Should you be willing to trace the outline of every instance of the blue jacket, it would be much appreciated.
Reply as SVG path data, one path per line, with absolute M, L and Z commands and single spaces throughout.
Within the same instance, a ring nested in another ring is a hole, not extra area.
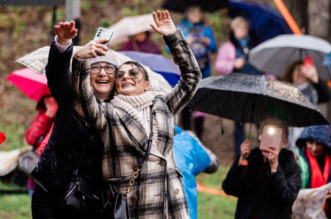
M 197 186 L 195 178 L 198 174 L 206 169 L 210 164 L 211 160 L 207 152 L 199 145 L 198 141 L 177 126 L 176 125 L 175 129 L 177 133 L 174 137 L 174 148 L 175 160 L 178 167 L 182 173 L 184 177 L 182 179 L 189 210 L 189 214 L 191 219 L 197 219 Z
M 207 46 L 208 51 L 213 53 L 216 52 L 217 48 L 217 45 L 215 40 L 213 34 L 211 27 L 207 25 L 203 22 L 197 23 L 199 24 L 194 24 L 190 22 L 186 19 L 184 19 L 184 20 L 175 26 L 180 29 L 181 29 L 186 39 L 190 33 L 193 27 L 202 28 L 202 29 L 199 35 L 202 36 L 208 37 L 210 39 L 210 43 L 208 47 Z M 207 68 L 202 69 L 202 78 L 206 78 L 206 77 L 210 76 L 211 72 L 210 59 L 209 60 L 206 67 Z

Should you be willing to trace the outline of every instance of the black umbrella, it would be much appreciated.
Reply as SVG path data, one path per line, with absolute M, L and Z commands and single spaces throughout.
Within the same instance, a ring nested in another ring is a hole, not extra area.
M 208 77 L 202 81 L 197 92 L 189 105 L 191 109 L 227 118 L 240 122 L 259 123 L 267 117 L 273 116 L 286 121 L 288 126 L 302 127 L 304 126 L 330 124 L 319 111 L 298 89 L 287 83 L 274 80 L 258 75 L 249 75 L 237 73 L 233 73 L 225 76 Z
M 186 9 L 187 8 L 191 6 L 198 6 L 200 7 L 202 11 L 208 12 L 212 12 L 218 10 L 228 7 L 228 0 L 164 0 L 162 7 L 163 8 L 177 12 L 183 13 Z

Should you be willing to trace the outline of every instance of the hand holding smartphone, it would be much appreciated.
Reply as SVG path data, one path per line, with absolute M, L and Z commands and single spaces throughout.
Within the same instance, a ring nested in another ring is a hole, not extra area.
M 94 40 L 103 39 L 107 39 L 109 40 L 100 44 L 106 45 L 109 50 L 109 42 L 113 34 L 113 32 L 111 30 L 100 27 L 99 27 L 95 35 Z

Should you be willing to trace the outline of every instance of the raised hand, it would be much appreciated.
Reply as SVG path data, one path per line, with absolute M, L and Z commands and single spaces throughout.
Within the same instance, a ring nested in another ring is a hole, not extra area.
M 162 11 L 158 10 L 156 14 L 153 10 L 153 17 L 155 24 L 150 24 L 153 29 L 158 33 L 164 36 L 175 33 L 176 32 L 176 28 L 175 25 L 172 20 L 168 11 Z
M 57 38 L 59 44 L 65 46 L 69 44 L 70 40 L 77 36 L 78 31 L 79 30 L 75 29 L 75 22 L 73 21 L 70 22 L 64 22 L 66 23 L 61 22 L 59 25 L 55 25 L 54 28 L 57 35 L 58 39 Z
M 271 173 L 278 169 L 279 162 L 278 161 L 278 156 L 280 151 L 277 147 L 273 146 L 268 146 L 270 147 L 264 148 L 262 150 L 262 155 L 268 160 L 270 167 Z
M 108 50 L 107 46 L 100 44 L 109 40 L 107 39 L 97 39 L 99 40 L 91 41 L 84 46 L 79 50 L 76 52 L 75 57 L 78 58 L 83 59 L 94 58 L 98 56 L 98 54 L 101 55 L 106 55 L 106 53 Z

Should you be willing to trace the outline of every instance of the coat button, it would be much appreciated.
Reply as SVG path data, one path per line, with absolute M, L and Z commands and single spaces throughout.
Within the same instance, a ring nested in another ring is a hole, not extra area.
M 138 201 L 137 200 L 137 195 L 136 197 L 135 195 L 131 197 L 131 201 L 134 202 Z
M 174 191 L 175 195 L 178 195 L 179 193 L 179 189 L 177 187 Z
M 161 166 L 166 166 L 166 161 L 165 160 L 161 160 L 160 163 Z

